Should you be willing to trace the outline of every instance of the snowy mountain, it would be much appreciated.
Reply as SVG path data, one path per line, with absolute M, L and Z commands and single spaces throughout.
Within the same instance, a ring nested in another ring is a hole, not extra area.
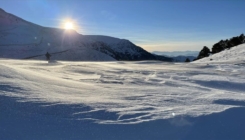
M 236 46 L 229 49 L 227 49 L 218 53 L 212 55 L 208 57 L 203 58 L 194 62 L 195 63 L 218 63 L 216 62 L 223 63 L 245 63 L 245 44 L 241 44 L 243 45 Z
M 29 22 L 22 19 L 16 16 L 5 12 L 4 10 L 0 9 L 0 58 L 30 59 L 45 59 L 44 53 L 48 52 L 52 55 L 51 59 L 60 60 L 66 60 L 77 61 L 81 60 L 94 61 L 103 61 L 126 60 L 157 60 L 158 58 L 154 55 L 135 45 L 128 40 L 115 38 L 106 36 L 92 35 L 82 35 L 73 30 L 66 30 L 62 29 L 54 28 L 43 27 Z M 161 57 L 162 60 L 171 61 L 171 59 L 166 57 Z

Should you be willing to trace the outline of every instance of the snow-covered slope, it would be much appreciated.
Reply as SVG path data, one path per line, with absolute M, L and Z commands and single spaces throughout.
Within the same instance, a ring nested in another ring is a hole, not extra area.
M 204 58 L 193 62 L 194 63 L 218 63 L 216 62 L 223 63 L 245 63 L 245 44 L 240 45 L 235 47 L 230 48 L 232 49 L 227 49 L 223 51 Z
M 97 61 L 126 60 L 154 60 L 157 58 L 143 49 L 135 45 L 128 40 L 115 38 L 106 36 L 92 35 L 82 35 L 73 30 L 68 30 L 52 28 L 42 27 L 24 20 L 6 12 L 0 8 L 0 58 L 13 58 L 20 59 L 27 58 L 44 59 L 44 57 L 38 57 L 43 56 L 47 52 L 52 54 L 52 58 L 59 60 L 87 60 L 92 61 L 99 60 Z M 172 60 L 167 58 L 166 58 L 166 60 Z

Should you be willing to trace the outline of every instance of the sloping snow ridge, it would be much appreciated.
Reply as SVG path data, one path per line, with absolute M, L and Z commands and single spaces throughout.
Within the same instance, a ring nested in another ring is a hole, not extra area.
M 245 63 L 245 44 L 241 44 L 241 45 L 236 46 L 229 49 L 227 49 L 218 53 L 214 54 L 210 56 L 193 62 L 194 63 Z
M 44 27 L 31 23 L 6 12 L 0 9 L 0 58 L 28 59 L 45 59 L 45 57 L 38 57 L 43 55 L 48 52 L 57 60 L 62 60 L 77 61 L 81 60 L 94 61 L 104 61 L 127 60 L 156 60 L 155 56 L 149 53 L 143 49 L 135 45 L 129 41 L 124 39 L 120 39 L 112 37 L 97 35 L 82 35 L 73 30 L 68 30 L 52 28 Z
M 1 96 L 15 97 L 19 102 L 45 103 L 47 107 L 61 104 L 70 105 L 81 105 L 90 107 L 86 110 L 81 108 L 74 111 L 71 110 L 72 119 L 81 120 L 91 120 L 97 123 L 104 124 L 134 124 L 156 120 L 172 118 L 179 116 L 198 116 L 221 112 L 233 107 L 240 107 L 240 105 L 228 104 L 221 104 L 225 101 L 245 101 L 245 69 L 244 65 L 218 64 L 171 64 L 154 61 L 132 62 L 82 62 L 50 61 L 50 62 L 35 60 L 0 60 L 0 86 L 1 84 L 0 93 Z M 118 118 L 103 117 L 97 114 L 102 111 L 116 114 Z

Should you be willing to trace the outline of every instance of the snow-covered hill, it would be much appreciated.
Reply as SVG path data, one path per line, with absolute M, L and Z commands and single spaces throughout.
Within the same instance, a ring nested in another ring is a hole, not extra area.
M 236 46 L 229 49 L 227 49 L 223 51 L 204 58 L 193 62 L 194 63 L 245 63 L 245 44 L 241 44 L 243 45 Z
M 61 60 L 77 60 L 100 61 L 127 60 L 156 60 L 157 58 L 140 47 L 135 45 L 128 40 L 115 38 L 106 36 L 92 35 L 82 35 L 73 30 L 68 30 L 53 28 L 44 27 L 31 23 L 13 15 L 5 12 L 4 10 L 0 9 L 0 58 L 12 58 L 21 59 L 25 58 L 38 59 L 45 59 L 44 55 L 47 51 L 52 54 L 52 59 Z M 170 61 L 172 60 L 166 57 L 165 61 Z

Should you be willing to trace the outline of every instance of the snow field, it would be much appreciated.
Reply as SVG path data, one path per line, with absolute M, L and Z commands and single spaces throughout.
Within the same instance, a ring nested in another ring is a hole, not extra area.
M 0 95 L 12 97 L 17 97 L 19 102 L 30 102 L 45 103 L 50 106 L 58 104 L 75 105 L 83 105 L 91 108 L 85 111 L 81 109 L 81 111 L 77 110 L 72 113 L 73 119 L 80 120 L 91 120 L 97 123 L 104 124 L 133 124 L 156 120 L 172 118 L 179 116 L 201 116 L 223 111 L 235 107 L 239 107 L 239 105 L 226 104 L 220 103 L 227 101 L 245 101 L 245 67 L 241 64 L 237 65 L 231 64 L 196 64 L 164 63 L 156 61 L 124 62 L 79 62 L 57 61 L 48 61 L 6 60 L 2 59 L 0 62 L 0 91 Z M 94 112 L 99 112 L 104 111 L 118 114 L 116 118 L 103 118 L 97 115 L 93 115 Z

